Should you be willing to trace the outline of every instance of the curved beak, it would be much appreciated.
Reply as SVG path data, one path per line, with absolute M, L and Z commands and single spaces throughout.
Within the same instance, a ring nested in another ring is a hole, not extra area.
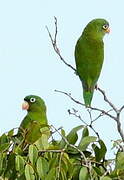
M 106 33 L 110 33 L 110 28 L 107 28 L 105 31 Z
M 22 104 L 22 109 L 24 110 L 28 110 L 29 109 L 29 105 L 28 102 L 24 101 Z

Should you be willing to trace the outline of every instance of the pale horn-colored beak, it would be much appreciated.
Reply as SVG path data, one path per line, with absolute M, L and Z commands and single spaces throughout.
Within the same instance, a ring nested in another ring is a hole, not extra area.
M 28 110 L 29 109 L 29 105 L 28 102 L 24 101 L 22 104 L 22 109 L 24 110 Z
M 106 33 L 110 33 L 110 28 L 108 28 L 104 31 L 106 31 Z

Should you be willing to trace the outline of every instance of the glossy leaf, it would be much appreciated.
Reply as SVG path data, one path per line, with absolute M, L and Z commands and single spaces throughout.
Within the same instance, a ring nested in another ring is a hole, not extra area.
M 14 129 L 12 129 L 8 132 L 8 136 L 12 137 L 14 133 Z
M 18 155 L 17 155 L 15 159 L 15 166 L 17 171 L 22 172 L 23 172 L 24 168 L 25 162 L 22 156 Z
M 38 157 L 38 151 L 36 146 L 34 145 L 30 145 L 29 148 L 29 155 L 30 163 L 31 161 L 32 165 L 35 165 L 36 162 Z
M 41 157 L 39 157 L 37 161 L 37 170 L 38 174 L 41 179 L 45 179 L 46 176 L 49 169 L 49 165 L 46 159 Z
M 77 132 L 85 126 L 81 125 L 79 126 L 78 126 L 72 129 L 69 134 L 68 134 L 66 138 L 67 138 L 68 142 L 71 144 L 75 144 L 78 139 L 78 135 Z
M 81 151 L 85 151 L 90 143 L 92 143 L 96 141 L 97 137 L 93 136 L 87 136 L 83 138 L 82 138 L 78 146 L 78 147 Z
M 82 167 L 79 174 L 79 180 L 88 180 L 89 178 L 89 174 L 88 176 L 89 173 L 87 168 L 86 167 Z
M 83 130 L 82 134 L 82 138 L 83 137 L 89 136 L 89 131 L 87 127 L 86 126 Z
M 124 171 L 124 152 L 118 152 L 116 158 L 115 170 L 116 169 L 123 169 Z
M 0 138 L 0 145 L 6 143 L 8 143 L 8 138 L 6 134 L 3 134 Z
M 10 143 L 2 143 L 4 144 L 0 144 L 0 152 L 3 152 L 8 150 L 10 146 Z
M 58 162 L 58 159 L 56 155 L 55 157 L 50 160 L 49 163 L 49 169 L 51 169 L 57 166 Z
M 48 175 L 47 175 L 45 180 L 56 180 L 57 179 L 56 176 L 56 168 L 52 168 L 49 172 Z
M 25 167 L 25 174 L 26 180 L 35 180 L 35 176 L 34 171 L 31 165 L 27 164 Z
M 93 167 L 93 170 L 100 176 L 102 176 L 103 175 L 100 169 L 101 168 L 95 167 Z
M 3 169 L 3 161 L 4 157 L 3 159 L 3 153 L 0 153 L 0 175 Z

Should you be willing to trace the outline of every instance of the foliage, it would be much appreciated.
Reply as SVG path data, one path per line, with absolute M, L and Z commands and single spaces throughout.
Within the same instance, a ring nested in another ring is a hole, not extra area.
M 62 129 L 60 130 L 54 129 L 60 136 L 60 140 L 54 140 L 52 132 L 48 143 L 48 147 L 46 150 L 45 147 L 39 150 L 37 144 L 26 145 L 25 147 L 21 147 L 22 143 L 14 134 L 14 130 L 9 131 L 7 134 L 3 134 L 0 138 L 0 174 L 1 178 L 5 179 L 14 180 L 73 180 L 92 180 L 90 179 L 97 180 L 111 180 L 123 179 L 124 175 L 124 152 L 120 152 L 115 141 L 113 148 L 117 147 L 118 151 L 115 160 L 108 160 L 105 158 L 107 150 L 107 148 L 105 144 L 102 140 L 95 136 L 90 136 L 89 129 L 85 126 L 81 125 L 72 129 L 68 134 Z M 80 138 L 78 131 L 83 132 Z

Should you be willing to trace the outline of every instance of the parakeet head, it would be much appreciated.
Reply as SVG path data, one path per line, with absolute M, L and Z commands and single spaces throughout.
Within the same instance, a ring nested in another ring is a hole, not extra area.
M 84 33 L 89 36 L 90 36 L 90 38 L 92 37 L 94 39 L 103 39 L 103 38 L 105 34 L 110 32 L 109 24 L 107 20 L 103 19 L 93 19 L 93 20 L 89 22 L 85 28 L 83 33 Z
M 26 96 L 24 99 L 24 103 L 22 105 L 22 109 L 25 110 L 35 112 L 40 111 L 44 111 L 42 110 L 46 111 L 46 107 L 44 102 L 43 99 L 42 100 L 39 96 L 33 95 L 28 95 L 30 96 Z

